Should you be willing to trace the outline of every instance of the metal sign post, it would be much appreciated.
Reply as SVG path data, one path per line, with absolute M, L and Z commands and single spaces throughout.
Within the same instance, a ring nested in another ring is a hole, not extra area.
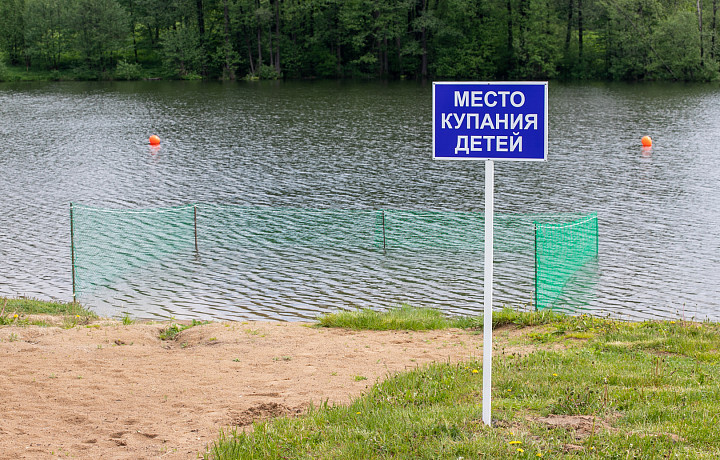
M 548 143 L 548 82 L 435 82 L 433 86 L 433 158 L 444 160 L 485 160 L 485 228 L 483 383 L 482 413 L 485 425 L 491 426 L 492 352 L 493 257 L 494 203 L 494 160 L 515 161 L 547 161 Z
M 483 390 L 482 405 L 483 421 L 486 425 L 491 426 L 491 397 L 492 349 L 492 314 L 493 280 L 493 261 L 494 199 L 494 160 L 485 160 L 485 238 L 484 287 L 484 316 L 483 339 Z

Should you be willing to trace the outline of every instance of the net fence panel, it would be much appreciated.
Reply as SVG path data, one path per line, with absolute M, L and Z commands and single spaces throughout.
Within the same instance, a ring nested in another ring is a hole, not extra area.
M 201 204 L 157 209 L 105 209 L 73 205 L 75 292 L 85 302 L 112 314 L 114 306 L 143 306 L 161 312 L 179 308 L 196 311 L 203 304 L 223 312 L 224 305 L 261 312 L 269 304 L 277 316 L 292 317 L 287 308 L 309 318 L 308 312 L 343 305 L 391 305 L 404 300 L 467 314 L 474 312 L 482 296 L 484 236 L 484 214 L 476 212 L 388 210 L 348 210 L 251 207 L 227 205 Z M 533 295 L 540 306 L 573 300 L 586 293 L 590 284 L 583 280 L 582 262 L 587 248 L 574 236 L 583 227 L 581 215 L 500 215 L 495 215 L 495 300 L 511 304 L 533 304 Z M 539 243 L 540 281 L 534 278 L 536 232 Z M 551 286 L 566 285 L 556 293 Z M 580 286 L 574 291 L 567 286 Z
M 99 287 L 110 286 L 126 277 L 141 277 L 148 267 L 172 255 L 187 254 L 187 258 L 191 258 L 194 251 L 195 240 L 193 206 L 187 206 L 147 210 L 116 210 L 95 208 L 73 204 L 72 210 L 73 228 L 74 267 L 76 280 L 75 287 L 76 295 L 90 294 Z
M 593 273 L 597 270 L 598 242 L 598 221 L 596 212 L 571 222 L 557 223 L 536 221 L 535 226 L 536 292 L 535 307 L 541 309 L 569 303 L 570 295 L 585 292 L 593 282 Z M 595 264 L 588 264 L 593 260 Z
M 384 225 L 385 244 L 388 249 L 399 248 L 424 250 L 434 248 L 440 250 L 456 250 L 482 253 L 484 249 L 484 212 L 428 211 L 381 210 L 381 219 Z M 519 253 L 533 254 L 534 246 L 534 225 L 539 220 L 553 222 L 579 217 L 577 214 L 543 215 L 498 214 L 494 215 L 494 250 L 510 254 Z
M 346 210 L 245 207 L 222 205 L 197 205 L 200 237 L 201 241 L 217 246 L 229 248 L 233 247 L 256 248 L 266 247 L 277 248 L 287 247 L 330 248 L 362 248 L 366 249 L 377 248 L 382 244 L 377 211 L 368 210 Z
M 389 249 L 401 248 L 406 249 L 428 249 L 476 251 L 483 251 L 483 240 L 484 220 L 481 214 L 475 213 L 431 211 L 414 211 L 386 210 L 381 212 L 381 217 L 385 247 Z

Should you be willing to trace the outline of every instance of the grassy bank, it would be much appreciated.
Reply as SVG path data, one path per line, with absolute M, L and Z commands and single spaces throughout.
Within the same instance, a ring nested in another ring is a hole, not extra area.
M 0 61 L 0 82 L 27 82 L 50 81 L 106 81 L 173 79 L 171 75 L 169 75 L 161 68 L 157 66 L 131 67 L 130 72 L 124 72 L 120 69 L 110 69 L 106 71 L 100 71 L 83 68 L 72 68 L 56 70 L 52 70 L 28 69 L 23 66 L 13 66 L 3 65 Z
M 407 303 L 385 311 L 377 311 L 369 309 L 361 309 L 353 311 L 344 311 L 323 315 L 317 319 L 317 325 L 321 327 L 328 327 L 345 328 L 357 330 L 433 330 L 450 328 L 477 329 L 483 329 L 483 317 L 450 317 L 435 309 L 413 307 Z M 574 321 L 574 317 L 561 315 L 550 310 L 536 311 L 524 311 L 508 308 L 493 313 L 493 328 L 509 325 L 515 325 L 523 327 L 534 326 L 560 321 Z
M 41 316 L 50 315 L 64 318 L 71 322 L 83 322 L 97 317 L 93 312 L 83 307 L 79 303 L 67 302 L 46 301 L 29 298 L 14 298 L 0 297 L 0 325 L 48 325 L 47 321 L 35 316 Z
M 205 457 L 216 459 L 245 458 L 648 458 L 720 458 L 720 384 L 720 329 L 717 324 L 674 321 L 625 322 L 589 317 L 505 310 L 496 314 L 497 326 L 522 328 L 523 334 L 509 345 L 524 347 L 528 351 L 517 355 L 496 348 L 493 366 L 493 429 L 483 425 L 481 411 L 482 363 L 438 364 L 387 378 L 348 406 L 322 405 L 297 418 L 281 418 L 255 425 L 253 432 L 224 431 Z M 364 311 L 321 318 L 319 324 L 326 326 L 385 328 L 388 323 L 398 324 L 398 317 L 411 317 L 412 329 L 418 330 L 417 316 L 427 316 L 439 327 L 479 327 L 482 318 L 438 320 L 438 315 L 405 307 L 384 315 Z

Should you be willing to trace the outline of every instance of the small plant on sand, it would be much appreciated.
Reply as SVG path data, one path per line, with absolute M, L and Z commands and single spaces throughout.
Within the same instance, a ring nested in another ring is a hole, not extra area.
M 18 323 L 19 319 L 18 313 L 17 315 L 16 313 L 12 315 L 6 314 L 4 314 L 0 315 L 0 325 L 10 325 Z
M 166 328 L 160 332 L 159 337 L 162 340 L 176 340 L 178 335 L 183 331 L 190 328 L 200 325 L 209 323 L 206 321 L 204 322 L 193 319 L 191 323 L 186 325 L 175 323 L 173 323 Z
M 181 331 L 185 329 L 184 326 L 173 323 L 164 329 L 160 332 L 159 337 L 162 340 L 174 340 Z
M 4 301 L 2 307 L 0 307 L 0 325 L 9 325 L 17 322 L 19 317 L 15 311 L 12 315 L 6 312 L 7 303 L 7 299 L 3 299 Z
M 63 317 L 63 323 L 62 327 L 66 329 L 70 329 L 78 325 L 78 323 L 81 319 L 82 318 L 78 315 L 70 316 L 69 315 Z
M 129 314 L 126 313 L 123 317 L 122 320 L 122 324 L 126 326 L 133 324 L 135 322 L 134 320 L 130 318 Z

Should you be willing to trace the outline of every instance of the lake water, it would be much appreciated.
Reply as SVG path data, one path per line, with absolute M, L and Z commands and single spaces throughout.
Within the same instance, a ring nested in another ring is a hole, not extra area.
M 385 209 L 483 212 L 483 164 L 479 162 L 440 162 L 431 159 L 431 86 L 413 82 L 271 82 L 247 83 L 150 82 L 0 84 L 0 295 L 72 300 L 69 203 L 109 208 L 163 207 L 195 203 L 250 207 L 372 210 Z M 626 318 L 687 318 L 720 320 L 720 88 L 715 85 L 655 84 L 596 84 L 566 85 L 550 83 L 550 160 L 545 163 L 495 163 L 495 213 L 599 213 L 599 260 L 584 310 Z M 288 248 L 270 253 L 247 251 L 221 257 L 206 248 L 191 269 L 172 262 L 126 277 L 101 292 L 79 299 L 103 315 L 113 316 L 245 319 L 306 319 L 334 309 L 359 306 L 386 307 L 403 301 L 462 314 L 482 312 L 482 255 L 435 254 L 433 258 L 397 252 L 360 254 L 329 248 Z M 496 305 L 532 303 L 532 270 L 509 254 L 498 257 Z M 645 152 L 639 144 L 643 134 L 654 137 L 654 149 Z M 154 132 L 164 140 L 160 149 L 151 149 L 146 140 Z

